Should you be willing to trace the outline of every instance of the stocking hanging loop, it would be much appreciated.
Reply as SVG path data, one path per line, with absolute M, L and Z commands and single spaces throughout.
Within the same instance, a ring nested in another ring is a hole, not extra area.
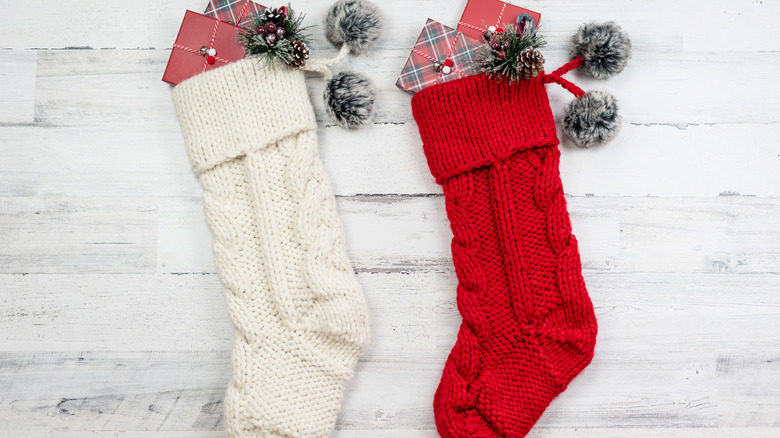
M 561 76 L 582 65 L 584 60 L 581 55 L 565 64 L 550 74 L 545 74 L 543 79 L 544 83 L 556 83 L 562 86 L 566 90 L 573 94 L 577 98 L 584 96 L 585 92 L 581 88 Z

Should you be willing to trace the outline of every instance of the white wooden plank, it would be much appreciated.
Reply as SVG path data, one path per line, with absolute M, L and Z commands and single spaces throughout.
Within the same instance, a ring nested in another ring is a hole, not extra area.
M 0 273 L 146 273 L 150 272 L 187 273 L 214 272 L 210 235 L 206 227 L 200 198 L 171 198 L 154 200 L 111 198 L 88 198 L 67 201 L 43 198 L 0 198 L 5 210 L 0 230 L 4 244 L 0 249 Z M 569 206 L 585 269 L 624 272 L 728 272 L 743 273 L 780 272 L 780 226 L 776 219 L 779 199 L 725 196 L 717 198 L 686 199 L 644 198 L 569 198 Z M 359 197 L 339 199 L 338 204 L 346 231 L 350 256 L 356 269 L 370 271 L 401 271 L 423 267 L 449 266 L 451 236 L 441 197 Z
M 678 204 L 679 210 L 670 208 L 657 216 L 639 205 L 621 209 L 621 244 L 619 270 L 641 271 L 652 266 L 653 271 L 674 272 L 678 266 L 697 266 L 693 270 L 716 272 L 780 272 L 780 224 L 777 220 L 777 207 L 770 204 L 756 205 L 747 200 L 745 204 L 739 201 L 733 204 L 725 196 L 708 202 L 697 203 L 699 207 L 685 206 L 691 201 L 685 200 L 670 201 Z M 742 209 L 750 210 L 749 215 L 742 215 Z M 646 220 L 651 216 L 655 216 L 654 220 Z M 766 221 L 760 218 L 766 214 Z
M 65 0 L 67 1 L 48 1 L 34 14 L 22 5 L 8 4 L 8 11 L 0 19 L 0 25 L 4 30 L 3 46 L 10 48 L 58 48 L 90 46 L 97 48 L 144 48 L 157 46 L 175 38 L 185 10 L 189 8 L 199 12 L 205 9 L 206 2 L 195 0 L 177 0 L 162 3 L 151 1 L 120 3 L 112 3 L 96 1 Z M 36 29 L 47 29 L 46 33 L 31 31 L 33 21 Z M 117 29 L 117 23 L 122 23 L 123 31 Z
M 740 1 L 736 2 L 728 0 L 695 0 L 681 3 L 683 19 L 688 25 L 683 26 L 683 35 L 684 47 L 685 51 L 739 51 L 744 49 L 758 51 L 777 51 L 780 39 L 780 28 L 772 23 L 767 17 L 780 17 L 780 3 L 773 1 Z M 733 29 L 745 29 L 745 32 L 733 32 L 723 31 L 725 27 Z
M 227 319 L 221 286 L 216 275 L 178 275 L 162 274 L 128 275 L 36 274 L 25 275 L 0 274 L 0 288 L 6 292 L 0 301 L 0 327 L 4 334 L 0 351 L 26 352 L 51 351 L 148 351 L 227 350 L 231 348 L 233 330 Z M 586 272 L 585 279 L 600 321 L 599 354 L 608 360 L 625 360 L 628 351 L 640 358 L 653 358 L 660 351 L 674 359 L 717 354 L 719 375 L 760 365 L 756 358 L 762 355 L 771 356 L 778 345 L 770 347 L 780 327 L 776 314 L 780 308 L 778 274 L 629 274 Z M 443 360 L 457 335 L 460 319 L 455 303 L 456 277 L 451 269 L 415 270 L 394 273 L 360 272 L 358 278 L 363 286 L 371 312 L 372 344 L 366 356 L 370 361 L 387 362 L 419 353 L 423 358 L 432 356 Z
M 562 146 L 561 172 L 566 193 L 579 196 L 687 196 L 708 197 L 726 194 L 780 196 L 780 124 L 715 124 L 684 127 L 628 125 L 614 142 L 604 147 L 584 150 L 571 146 L 566 140 Z M 124 126 L 78 127 L 61 128 L 11 127 L 0 129 L 0 140 L 4 153 L 0 166 L 0 197 L 36 196 L 93 197 L 140 197 L 201 196 L 200 187 L 189 166 L 177 121 L 169 121 L 165 126 L 131 127 Z M 365 194 L 441 194 L 441 189 L 434 182 L 428 169 L 415 124 L 383 124 L 356 131 L 320 127 L 321 154 L 333 182 L 336 194 L 342 196 Z
M 154 272 L 156 257 L 156 217 L 154 204 L 142 199 L 128 200 L 107 205 L 88 200 L 82 201 L 33 198 L 10 198 L 1 200 L 0 241 L 4 242 L 0 249 L 0 269 L 5 272 L 71 272 L 83 270 L 97 272 Z
M 776 115 L 780 110 L 780 101 L 767 89 L 780 66 L 780 52 L 741 52 L 725 56 L 719 52 L 709 53 L 653 52 L 637 50 L 628 68 L 621 74 L 607 81 L 587 79 L 575 72 L 570 77 L 584 89 L 605 88 L 619 98 L 623 115 L 627 123 L 688 125 L 706 123 L 771 123 L 777 121 Z M 50 125 L 123 125 L 128 123 L 161 126 L 161 120 L 175 126 L 175 115 L 169 92 L 170 86 L 160 80 L 170 53 L 166 50 L 129 51 L 125 50 L 50 50 L 39 52 L 36 110 L 38 123 Z M 375 52 L 336 68 L 358 70 L 368 75 L 377 84 L 378 92 L 375 121 L 379 123 L 411 122 L 410 95 L 394 86 L 409 53 L 409 47 Z M 548 86 L 556 118 L 562 117 L 564 107 L 573 97 L 555 84 Z M 323 110 L 322 96 L 323 82 L 315 78 L 310 78 L 310 91 L 320 122 L 331 122 Z M 556 68 L 567 61 L 567 50 L 562 46 L 545 49 L 548 69 Z M 330 56 L 336 53 L 330 48 L 326 53 Z
M 732 351 L 761 355 L 764 350 L 769 359 L 780 346 L 771 345 L 771 340 L 780 330 L 780 323 L 775 316 L 780 305 L 778 275 L 692 274 L 637 274 L 591 273 L 585 272 L 585 281 L 599 320 L 599 332 L 597 352 L 605 360 L 625 360 L 632 355 L 645 358 L 653 358 L 659 354 L 677 358 L 715 355 L 728 361 Z M 448 349 L 456 337 L 460 320 L 451 297 L 439 300 L 442 306 L 452 306 L 451 310 L 440 314 L 437 345 L 442 349 Z M 758 363 L 747 364 L 758 367 Z
M 5 429 L 82 430 L 81 425 L 90 424 L 90 430 L 215 430 L 222 417 L 221 399 L 229 378 L 229 351 L 216 352 L 148 353 L 34 353 L 22 356 L 6 353 L 0 354 L 3 366 L 2 383 L 4 396 L 0 404 Z
M 0 129 L 0 140 L 5 158 L 0 161 L 0 196 L 56 196 L 165 197 L 176 196 L 201 197 L 202 190 L 190 168 L 178 123 L 174 121 L 166 127 L 135 128 L 114 126 L 95 128 L 49 128 L 17 127 Z M 408 125 L 376 125 L 364 130 L 349 131 L 338 128 L 320 128 L 321 152 L 332 179 L 336 193 L 340 195 L 363 193 L 441 193 L 428 169 L 416 129 Z M 397 143 L 380 143 L 373 140 L 379 137 L 394 139 Z
M 718 124 L 686 127 L 627 125 L 613 142 L 600 148 L 582 149 L 572 146 L 568 139 L 564 140 L 560 169 L 565 193 L 580 195 L 683 196 L 702 196 L 711 197 L 723 195 L 777 196 L 775 188 L 780 186 L 780 125 L 732 125 Z
M 78 430 L 86 423 L 93 430 L 216 430 L 220 429 L 222 392 L 229 374 L 229 353 L 225 351 L 149 352 L 12 353 L 0 355 L 5 402 L 0 403 L 0 418 L 8 429 Z M 712 351 L 670 353 L 663 349 L 641 348 L 604 356 L 598 351 L 593 362 L 547 410 L 538 424 L 542 429 L 583 426 L 608 428 L 673 426 L 680 427 L 738 427 L 751 415 L 751 427 L 775 427 L 779 405 L 777 351 L 746 351 L 728 356 L 730 361 L 741 361 L 740 367 L 724 372 L 722 368 L 723 357 Z M 358 364 L 355 377 L 349 385 L 337 425 L 340 430 L 393 430 L 405 428 L 433 429 L 430 404 L 446 354 L 396 353 L 378 360 L 367 357 Z M 743 398 L 735 400 L 728 389 L 739 385 Z M 760 398 L 743 396 L 748 394 L 761 394 Z
M 777 199 L 728 196 L 710 199 L 618 198 L 569 198 L 569 206 L 585 269 L 630 272 L 780 272 L 780 226 L 776 220 Z M 405 198 L 380 197 L 380 198 L 341 199 L 338 203 L 347 236 L 348 247 L 355 267 L 362 270 L 400 270 L 449 264 L 451 235 L 441 197 Z M 168 219 L 164 214 L 159 229 L 158 269 L 162 272 L 212 272 L 213 260 L 208 250 L 209 238 L 198 203 L 194 201 Z M 199 250 L 188 244 L 183 253 L 177 243 L 183 241 L 199 244 Z M 175 207 L 171 202 L 165 208 Z
M 0 82 L 2 86 L 0 94 L 0 124 L 32 124 L 34 119 L 37 52 L 31 51 L 9 50 L 1 50 L 0 55 L 0 63 L 3 67 L 0 71 Z
M 9 5 L 8 14 L 0 21 L 7 34 L 2 45 L 11 48 L 55 48 L 88 46 L 96 48 L 168 48 L 175 39 L 185 8 L 200 12 L 205 8 L 206 1 L 180 0 L 161 3 L 150 0 L 143 0 L 124 5 L 109 4 L 95 0 L 67 0 L 48 3 L 36 18 L 42 27 L 52 28 L 51 32 L 29 32 L 27 21 L 20 19 L 30 12 L 19 5 Z M 640 47 L 653 47 L 659 49 L 682 48 L 686 14 L 669 14 L 669 10 L 680 9 L 679 4 L 670 0 L 633 4 L 628 8 L 619 0 L 573 3 L 563 0 L 514 0 L 510 2 L 541 12 L 544 29 L 550 36 L 551 43 L 564 42 L 582 22 L 596 20 L 616 20 L 632 34 Z M 403 0 L 390 3 L 379 3 L 384 16 L 385 31 L 378 43 L 379 47 L 411 47 L 428 16 L 454 28 L 466 2 Z M 301 0 L 293 6 L 307 14 L 306 25 L 318 25 L 312 30 L 316 45 L 323 45 L 320 22 L 330 1 Z M 754 22 L 769 28 L 771 16 L 755 14 Z M 663 30 L 659 31 L 659 23 L 645 17 L 664 15 Z M 745 44 L 740 50 L 751 50 L 757 42 L 744 37 Z M 133 32 L 118 32 L 110 24 L 121 23 Z M 720 23 L 718 16 L 702 17 L 713 24 Z M 729 6 L 735 8 L 748 1 L 743 0 Z M 64 16 L 70 17 L 65 24 L 60 18 Z M 772 12 L 770 6 L 763 11 Z M 765 47 L 770 42 L 758 46 Z
M 205 349 L 230 350 L 234 330 L 228 319 L 222 288 L 216 274 L 171 275 L 61 274 L 39 275 L 0 275 L 0 289 L 4 292 L 0 300 L 0 329 L 4 334 L 0 351 L 29 351 L 132 350 L 186 350 Z
M 178 128 L 165 130 L 149 128 L 141 129 L 108 125 L 97 129 L 66 129 L 46 127 L 7 127 L 0 129 L 0 144 L 3 148 L 4 156 L 0 163 L 0 195 L 13 197 L 54 195 L 60 197 L 119 196 L 151 197 L 180 196 L 199 196 L 202 192 L 188 162 L 181 133 Z
M 690 1 L 681 5 L 669 0 L 644 4 L 633 4 L 628 9 L 618 0 L 572 4 L 564 0 L 552 1 L 529 0 L 515 3 L 542 12 L 544 31 L 550 35 L 550 44 L 561 44 L 583 22 L 594 20 L 616 20 L 631 34 L 637 47 L 660 50 L 672 48 L 690 51 L 777 51 L 777 30 L 772 19 L 777 13 L 777 5 L 771 2 L 729 1 Z M 28 32 L 27 20 L 17 19 L 28 13 L 21 5 L 9 5 L 10 9 L 0 22 L 7 31 L 2 45 L 7 48 L 53 48 L 90 46 L 97 48 L 168 48 L 175 37 L 185 9 L 203 11 L 205 1 L 180 0 L 163 3 L 146 0 L 126 5 L 107 4 L 96 0 L 84 1 L 69 0 L 49 3 L 35 19 L 50 32 Z M 386 30 L 379 43 L 380 47 L 411 47 L 427 16 L 454 27 L 466 2 L 454 4 L 442 0 L 422 2 L 407 0 L 393 3 L 393 7 L 382 5 Z M 308 13 L 307 23 L 317 25 L 329 3 L 310 0 L 299 2 L 295 7 Z M 722 31 L 724 21 L 736 27 L 750 27 L 751 32 L 735 33 Z M 125 33 L 112 30 L 108 24 L 120 21 L 134 32 Z M 313 30 L 318 45 L 324 45 L 320 27 Z M 648 16 L 664 16 L 663 23 L 647 20 Z M 69 16 L 64 24 L 61 16 Z

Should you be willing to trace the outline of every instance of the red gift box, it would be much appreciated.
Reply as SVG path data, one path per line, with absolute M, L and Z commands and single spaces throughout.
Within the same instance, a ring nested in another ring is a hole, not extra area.
M 240 26 L 244 26 L 252 14 L 261 13 L 266 7 L 248 0 L 210 0 L 209 4 L 204 13 L 204 15 L 212 17 L 232 24 L 236 24 Z
M 475 49 L 479 46 L 479 42 L 460 32 L 429 18 L 408 59 L 396 84 L 400 88 L 413 94 L 429 86 L 457 79 L 478 73 Z
M 237 26 L 187 10 L 177 37 L 162 80 L 174 85 L 197 74 L 213 69 L 244 58 L 245 51 L 243 45 L 238 42 L 238 36 L 242 29 Z
M 517 19 L 520 14 L 529 14 L 538 28 L 541 17 L 541 14 L 497 0 L 468 0 L 466 7 L 456 29 L 475 39 L 482 40 L 482 34 L 491 26 L 498 28 L 506 26 L 506 24 L 518 24 Z

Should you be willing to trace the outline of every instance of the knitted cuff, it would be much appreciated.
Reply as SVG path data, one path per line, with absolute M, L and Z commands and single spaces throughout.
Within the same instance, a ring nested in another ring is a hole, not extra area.
M 257 60 L 245 59 L 195 76 L 180 83 L 173 89 L 173 100 L 184 134 L 188 156 L 196 174 L 202 173 L 224 162 L 276 143 L 280 139 L 307 130 L 316 130 L 316 124 L 313 109 L 306 88 L 303 71 L 286 68 L 274 68 L 258 65 Z
M 513 83 L 490 79 L 484 73 L 426 88 L 412 97 L 412 110 L 419 129 L 429 166 L 438 183 L 464 172 L 504 159 L 518 151 L 534 147 L 557 145 L 556 129 L 544 85 L 544 73 L 533 79 Z

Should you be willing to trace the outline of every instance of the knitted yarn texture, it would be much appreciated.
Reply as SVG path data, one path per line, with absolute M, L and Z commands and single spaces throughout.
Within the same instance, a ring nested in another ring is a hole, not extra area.
M 327 437 L 332 433 L 345 386 L 368 342 L 367 313 L 363 295 L 346 254 L 343 230 L 336 212 L 334 194 L 318 153 L 315 119 L 302 71 L 285 68 L 268 68 L 247 59 L 190 78 L 174 88 L 173 97 L 192 167 L 203 186 L 206 218 L 213 237 L 213 250 L 220 279 L 224 285 L 229 315 L 236 329 L 233 353 L 233 373 L 225 399 L 225 425 L 228 437 L 299 438 Z
M 433 404 L 438 431 L 443 438 L 524 437 L 548 405 L 592 359 L 598 329 L 595 314 L 583 281 L 577 243 L 572 231 L 559 173 L 559 153 L 555 126 L 544 84 L 562 80 L 543 73 L 536 78 L 513 83 L 492 80 L 481 74 L 427 88 L 413 96 L 412 107 L 432 174 L 443 187 L 447 213 L 454 236 L 452 243 L 453 259 L 458 280 L 457 305 L 463 319 L 457 341 L 448 358 Z

